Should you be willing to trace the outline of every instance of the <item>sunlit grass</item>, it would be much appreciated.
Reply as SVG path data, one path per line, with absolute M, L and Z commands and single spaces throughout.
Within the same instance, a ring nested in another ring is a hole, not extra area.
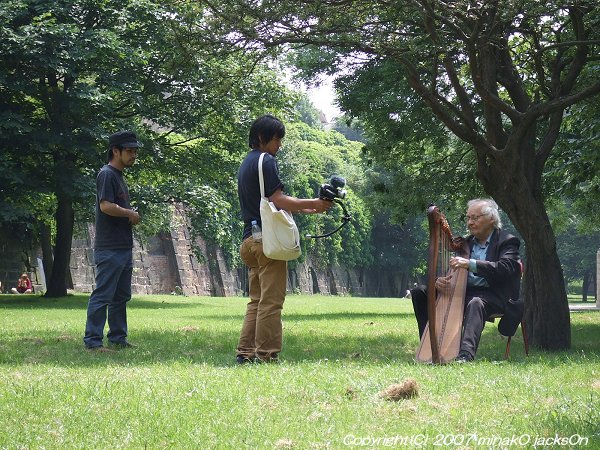
M 588 440 L 588 449 L 600 446 L 600 313 L 592 312 L 572 314 L 573 348 L 568 352 L 547 354 L 535 350 L 526 358 L 519 333 L 514 339 L 509 363 L 502 360 L 505 344 L 493 324 L 486 327 L 477 361 L 468 365 L 425 366 L 412 362 L 418 334 L 408 299 L 372 299 L 314 296 L 289 296 L 284 307 L 284 348 L 281 365 L 235 366 L 235 348 L 247 299 L 168 296 L 134 297 L 129 308 L 130 340 L 139 347 L 106 354 L 85 352 L 82 341 L 87 296 L 78 295 L 55 300 L 32 296 L 0 296 L 0 448 L 339 448 L 369 444 L 373 449 L 393 445 L 405 448 L 433 448 L 436 440 L 451 448 L 510 448 L 490 440 L 529 435 L 531 442 L 524 448 L 533 446 L 533 439 L 580 436 Z M 410 377 L 419 385 L 417 397 L 392 403 L 379 397 L 380 390 Z

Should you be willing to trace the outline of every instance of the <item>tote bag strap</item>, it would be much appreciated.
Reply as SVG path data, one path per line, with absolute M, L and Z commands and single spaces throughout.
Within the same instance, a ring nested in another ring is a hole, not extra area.
M 259 159 L 258 167 L 259 177 L 259 181 L 261 197 L 263 198 L 265 197 L 264 180 L 262 167 L 265 154 L 266 153 L 262 152 Z

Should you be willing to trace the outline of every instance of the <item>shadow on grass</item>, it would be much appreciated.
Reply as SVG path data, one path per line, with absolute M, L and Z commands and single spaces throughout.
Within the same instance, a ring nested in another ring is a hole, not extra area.
M 235 365 L 235 350 L 242 321 L 245 300 L 236 299 L 219 301 L 194 297 L 153 297 L 153 301 L 135 297 L 130 304 L 131 310 L 157 310 L 151 322 L 138 321 L 146 327 L 130 326 L 131 339 L 139 348 L 121 350 L 106 355 L 84 350 L 82 339 L 88 295 L 75 295 L 53 300 L 38 296 L 8 296 L 0 296 L 0 315 L 3 309 L 30 311 L 40 304 L 45 309 L 81 310 L 81 332 L 73 333 L 73 327 L 67 331 L 19 329 L 14 333 L 0 335 L 0 364 L 5 366 L 36 365 L 95 367 L 107 366 L 142 366 L 167 363 L 203 364 L 226 367 Z M 368 364 L 409 364 L 414 362 L 414 353 L 418 344 L 416 325 L 411 312 L 351 311 L 332 312 L 325 310 L 321 313 L 284 312 L 284 349 L 280 358 L 290 364 L 308 361 L 335 361 Z M 600 323 L 587 316 L 585 320 L 577 320 L 572 327 L 572 350 L 554 353 L 531 349 L 529 358 L 524 355 L 522 336 L 519 329 L 511 344 L 511 361 L 520 364 L 537 364 L 542 360 L 551 366 L 569 363 L 586 363 L 600 361 Z M 496 324 L 487 324 L 476 360 L 502 361 L 506 342 L 498 333 Z M 170 325 L 162 319 L 161 309 L 178 308 L 189 308 L 202 306 L 202 312 L 183 317 L 174 317 L 182 325 Z M 161 314 L 159 324 L 155 322 L 157 313 Z M 237 310 L 237 314 L 230 309 L 233 304 Z
M 374 312 L 356 312 L 348 311 L 350 312 L 324 313 L 305 314 L 291 313 L 284 312 L 283 320 L 289 321 L 306 321 L 329 320 L 361 319 L 364 320 L 391 319 L 413 318 L 414 314 L 411 312 L 392 312 L 388 313 Z M 415 323 L 415 330 L 417 330 L 416 321 Z
M 510 360 L 522 362 L 537 362 L 541 357 L 550 367 L 560 365 L 569 362 L 581 361 L 583 363 L 591 361 L 600 361 L 600 342 L 597 338 L 600 334 L 600 323 L 574 323 L 571 328 L 572 336 L 572 344 L 570 350 L 555 352 L 541 350 L 530 346 L 529 351 L 529 357 L 526 356 L 522 334 L 520 326 L 511 341 L 510 352 Z M 507 339 L 499 333 L 495 324 L 487 324 L 481 338 L 477 357 L 489 360 L 503 360 L 506 347 Z
M 94 353 L 84 349 L 81 335 L 61 334 L 54 332 L 38 332 L 34 334 L 19 334 L 0 341 L 0 364 L 9 366 L 30 365 L 43 365 L 73 367 L 140 366 L 177 363 L 220 367 L 235 366 L 235 349 L 238 337 L 237 331 L 227 332 L 217 332 L 194 326 L 185 326 L 175 330 L 132 330 L 131 337 L 137 348 L 119 350 L 112 353 Z M 328 334 L 307 334 L 305 330 L 299 333 L 292 330 L 284 334 L 284 350 L 281 356 L 286 363 L 329 361 L 338 363 L 383 364 L 404 365 L 414 363 L 414 353 L 417 343 L 413 336 L 383 330 L 375 335 L 348 332 L 335 336 Z M 532 350 L 529 357 L 525 357 L 521 343 L 516 337 L 512 346 L 510 364 L 527 365 L 542 363 L 550 367 L 566 364 L 586 364 L 600 362 L 599 344 L 590 337 L 598 335 L 600 325 L 581 325 L 581 336 L 575 338 L 573 350 L 554 353 Z M 503 361 L 505 341 L 486 331 L 477 356 L 478 361 Z
M 238 297 L 232 297 L 229 301 L 224 297 L 220 303 L 215 302 L 216 298 L 211 297 L 209 302 L 204 302 L 201 297 L 194 297 L 172 296 L 165 295 L 163 299 L 147 300 L 134 296 L 127 306 L 129 312 L 138 309 L 153 310 L 187 308 L 208 307 L 217 309 L 231 307 L 234 302 L 241 308 L 239 314 L 224 314 L 218 310 L 213 313 L 203 313 L 193 316 L 201 320 L 205 318 L 220 318 L 226 320 L 232 319 L 241 321 L 245 310 L 247 299 L 244 299 L 240 302 Z M 47 298 L 37 295 L 1 295 L 0 300 L 0 311 L 4 309 L 19 310 L 30 310 L 35 308 L 57 310 L 85 310 L 87 306 L 89 295 L 73 295 L 57 298 Z M 351 319 L 371 321 L 386 319 L 400 319 L 413 316 L 413 312 L 363 312 L 349 311 L 300 314 L 284 310 L 283 321 L 326 321 Z
M 80 309 L 86 309 L 89 298 L 89 295 L 70 295 L 66 297 L 54 298 L 48 298 L 38 295 L 12 295 L 0 295 L 0 310 L 5 309 L 30 309 L 34 308 L 75 310 Z M 204 306 L 202 300 L 197 297 L 169 296 L 165 295 L 163 300 L 144 300 L 143 297 L 137 297 L 134 295 L 128 304 L 128 308 L 145 309 L 186 308 Z
M 83 346 L 82 335 L 62 334 L 47 332 L 38 332 L 34 334 L 19 334 L 0 341 L 0 364 L 12 366 L 19 365 L 36 365 L 94 367 L 111 365 L 140 366 L 169 363 L 205 364 L 215 366 L 235 366 L 235 350 L 239 336 L 238 332 L 216 332 L 192 326 L 187 326 L 173 331 L 163 331 L 133 330 L 130 335 L 131 341 L 138 347 L 131 349 L 123 349 L 108 353 L 100 353 L 87 350 Z M 281 356 L 282 360 L 289 364 L 308 361 L 358 361 L 375 364 L 384 362 L 407 363 L 412 361 L 414 350 L 409 338 L 386 332 L 376 336 L 347 336 L 342 339 L 334 339 L 330 336 L 326 335 L 307 338 L 306 334 L 298 335 L 290 332 L 284 335 L 284 350 Z

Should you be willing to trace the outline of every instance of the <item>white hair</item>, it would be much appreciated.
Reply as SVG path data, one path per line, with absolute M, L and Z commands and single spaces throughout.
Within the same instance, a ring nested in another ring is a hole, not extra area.
M 499 209 L 497 203 L 491 199 L 479 198 L 470 200 L 467 204 L 467 208 L 480 204 L 486 205 L 482 207 L 482 214 L 491 215 L 494 223 L 494 228 L 500 229 L 502 225 L 499 213 Z

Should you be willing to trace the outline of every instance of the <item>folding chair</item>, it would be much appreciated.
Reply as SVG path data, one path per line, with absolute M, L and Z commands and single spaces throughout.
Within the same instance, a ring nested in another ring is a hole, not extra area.
M 526 331 L 524 320 L 521 320 L 520 325 L 522 332 L 524 347 L 526 356 L 528 356 L 529 350 L 529 346 Z M 509 359 L 510 349 L 512 336 L 507 336 L 507 343 L 504 356 L 504 359 L 507 360 Z M 503 314 L 497 314 L 490 316 L 487 321 L 494 323 L 497 318 L 499 319 L 503 317 Z
M 521 319 L 520 324 L 522 332 L 525 352 L 528 357 L 529 347 L 526 331 L 525 324 L 523 319 Z M 505 360 L 509 359 L 511 340 L 512 336 L 507 336 L 507 343 L 504 358 Z M 496 314 L 487 319 L 487 320 L 493 323 L 496 318 L 502 318 L 505 314 Z M 520 292 L 520 281 L 518 287 L 517 287 L 513 298 L 519 298 Z M 524 269 L 522 261 L 518 261 L 521 267 L 521 275 L 524 271 Z

